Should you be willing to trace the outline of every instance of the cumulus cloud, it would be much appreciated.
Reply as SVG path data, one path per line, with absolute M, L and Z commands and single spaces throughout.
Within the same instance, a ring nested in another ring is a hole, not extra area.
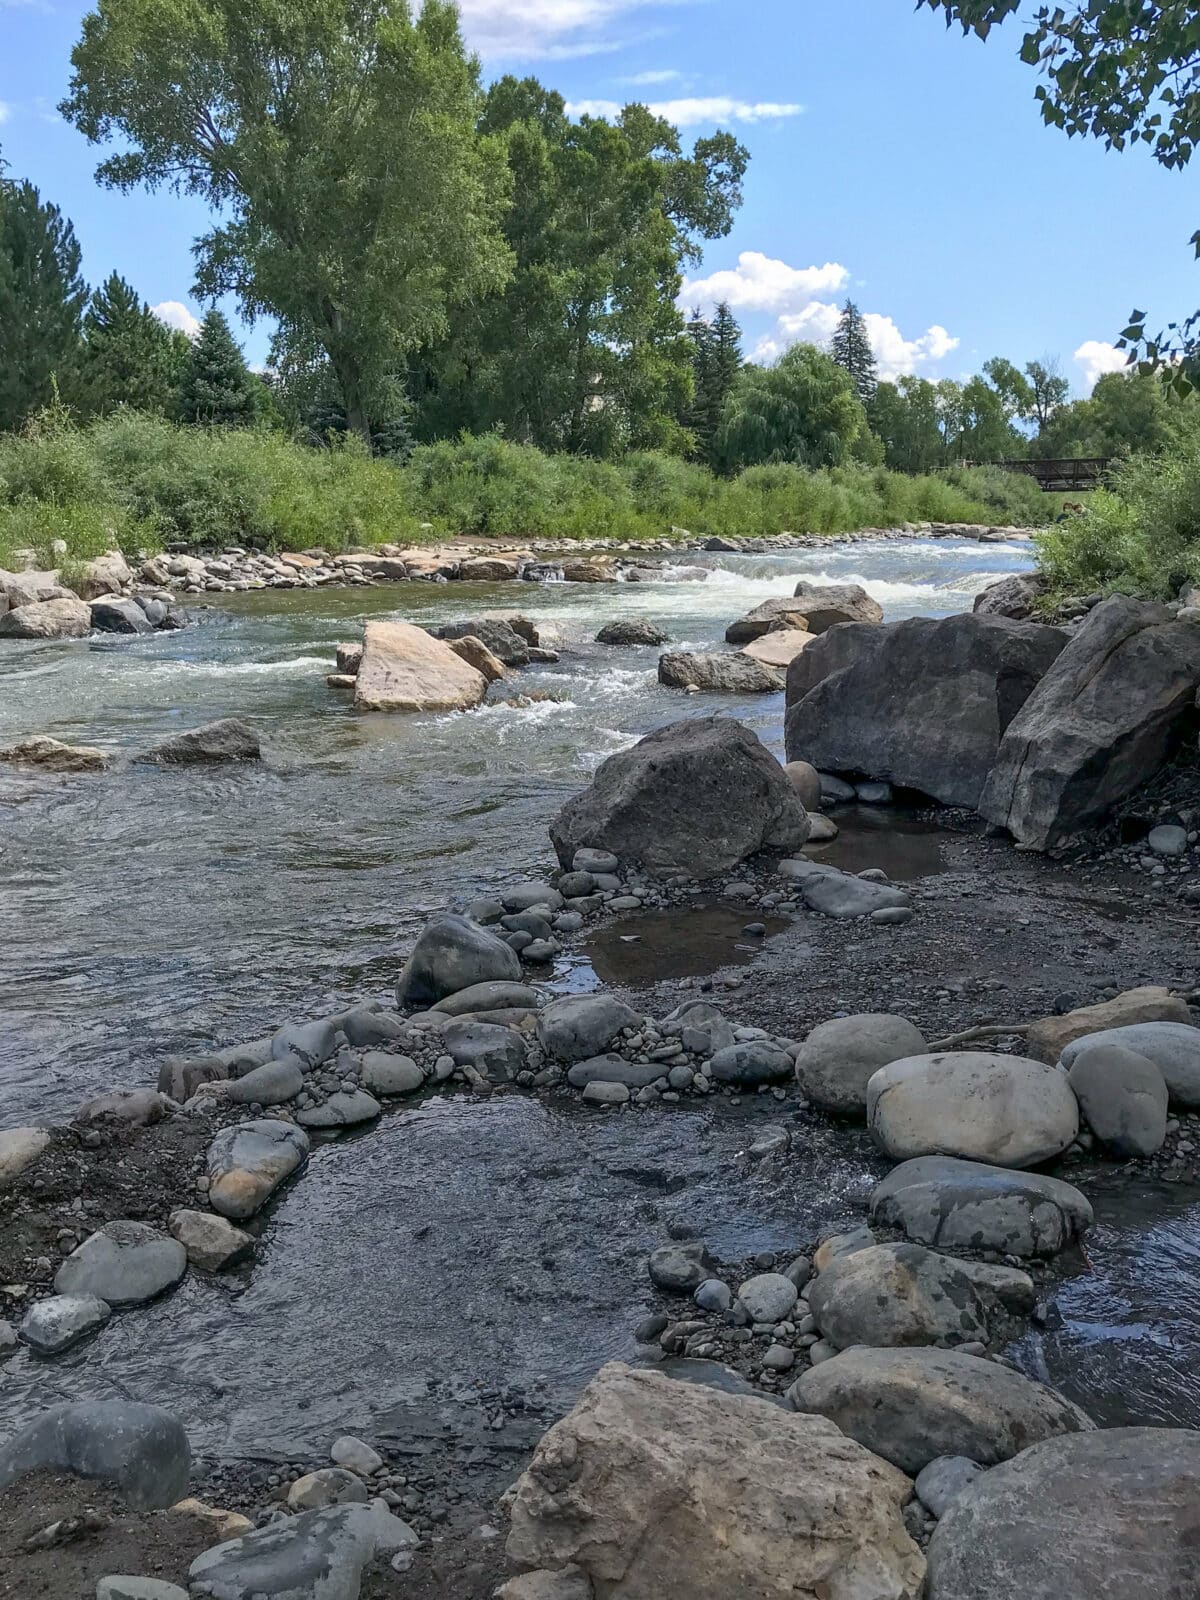
M 190 338 L 195 338 L 201 328 L 200 320 L 181 302 L 168 300 L 151 307 L 152 314 L 167 326 L 183 332 Z
M 643 9 L 649 0 L 458 0 L 465 36 L 472 47 L 490 60 L 510 58 L 555 60 L 616 50 L 628 40 L 612 37 L 605 31 L 607 26 L 626 14 Z
M 878 313 L 864 313 L 864 320 L 881 379 L 888 380 L 918 371 L 921 367 L 938 362 L 958 347 L 960 340 L 950 335 L 944 327 L 936 323 L 916 339 L 906 340 L 892 318 Z
M 768 102 L 749 102 L 727 96 L 685 97 L 651 103 L 648 108 L 654 115 L 665 118 L 680 128 L 719 122 L 754 123 L 793 117 L 802 113 L 804 106 L 794 103 Z M 621 102 L 609 99 L 587 99 L 567 103 L 568 114 L 577 118 L 586 115 L 613 119 L 623 110 Z
M 1074 359 L 1081 369 L 1085 387 L 1090 392 L 1099 378 L 1108 373 L 1123 370 L 1126 366 L 1128 353 L 1117 349 L 1112 343 L 1096 340 L 1087 340 L 1074 351 Z
M 828 262 L 823 265 L 796 269 L 781 260 L 754 251 L 740 253 L 737 268 L 717 271 L 704 278 L 686 281 L 678 299 L 683 306 L 714 304 L 725 301 L 738 310 L 771 312 L 781 316 L 798 314 L 821 293 L 837 292 L 849 281 L 849 271 L 841 264 Z

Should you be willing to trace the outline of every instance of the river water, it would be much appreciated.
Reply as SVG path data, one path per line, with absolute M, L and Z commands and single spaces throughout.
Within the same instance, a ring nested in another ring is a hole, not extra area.
M 666 720 L 730 709 L 780 750 L 783 697 L 695 700 L 656 684 L 656 651 L 613 650 L 590 642 L 606 619 L 651 616 L 684 648 L 716 644 L 731 619 L 802 578 L 861 581 L 893 617 L 965 610 L 983 585 L 1028 565 L 1028 547 L 904 541 L 763 556 L 705 555 L 706 583 L 422 586 L 223 597 L 183 633 L 48 646 L 8 645 L 0 655 L 0 745 L 36 732 L 101 745 L 130 759 L 169 733 L 225 715 L 249 716 L 264 732 L 268 760 L 223 771 L 173 771 L 122 760 L 106 776 L 47 782 L 0 769 L 0 1126 L 63 1118 L 88 1092 L 152 1079 L 163 1054 L 229 1042 L 391 988 L 401 953 L 429 908 L 549 864 L 546 822 L 602 759 Z M 315 1148 L 306 1176 L 271 1213 L 254 1270 L 218 1283 L 193 1273 L 167 1301 L 114 1319 L 97 1340 L 49 1366 L 20 1354 L 0 1369 L 6 1429 L 56 1398 L 111 1394 L 162 1401 L 180 1412 L 199 1451 L 221 1461 L 318 1456 L 346 1426 L 402 1445 L 420 1435 L 504 1445 L 488 1428 L 480 1387 L 516 1386 L 555 1415 L 605 1358 L 635 1356 L 630 1330 L 645 1299 L 644 1258 L 673 1219 L 694 1222 L 721 1258 L 795 1249 L 824 1230 L 857 1222 L 879 1166 L 860 1134 L 806 1126 L 801 1158 L 757 1164 L 745 1154 L 765 1122 L 794 1115 L 770 1100 L 743 1107 L 684 1105 L 652 1118 L 607 1118 L 522 1096 L 483 1101 L 444 1096 L 391 1115 L 367 1135 Z M 1200 1199 L 1116 1190 L 1100 1207 L 1090 1262 L 1061 1291 L 1066 1326 L 1022 1341 L 1021 1363 L 1063 1385 L 1104 1420 L 1200 1421 L 1189 1371 L 1200 1357 Z M 513 674 L 499 694 L 548 690 L 556 699 L 447 717 L 359 717 L 324 681 L 338 640 L 355 638 L 364 615 L 439 621 L 519 607 L 562 644 L 561 663 Z M 598 940 L 593 970 L 573 965 L 563 979 L 574 987 L 631 975 L 616 934 Z M 728 958 L 738 917 L 717 913 L 683 961 Z M 936 868 L 936 840 L 912 839 L 911 876 Z

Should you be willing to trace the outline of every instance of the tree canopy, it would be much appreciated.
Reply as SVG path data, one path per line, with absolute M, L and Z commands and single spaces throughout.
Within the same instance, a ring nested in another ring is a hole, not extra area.
M 76 399 L 84 414 L 102 414 L 120 405 L 166 415 L 175 413 L 180 386 L 192 352 L 186 334 L 166 328 L 119 273 L 113 272 L 102 286 L 94 291 L 83 320 L 83 342 Z
M 834 466 L 852 458 L 855 444 L 869 435 L 866 415 L 849 375 L 825 352 L 810 344 L 795 345 L 772 367 L 745 366 L 727 404 L 715 447 L 724 470 L 735 471 L 752 465 L 789 463 L 807 467 Z
M 256 407 L 255 383 L 225 317 L 217 308 L 207 311 L 192 347 L 183 380 L 180 409 L 183 420 L 214 425 L 243 425 L 253 420 Z
M 42 202 L 38 190 L 27 182 L 15 183 L 0 178 L 0 430 L 18 427 L 32 411 L 50 402 L 56 380 L 67 386 L 74 380 L 79 348 L 81 315 L 89 293 L 80 273 L 81 254 L 72 226 L 55 205 Z

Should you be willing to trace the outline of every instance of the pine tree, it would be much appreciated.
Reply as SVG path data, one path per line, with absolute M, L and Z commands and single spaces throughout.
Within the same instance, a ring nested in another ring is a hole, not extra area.
M 850 374 L 859 398 L 865 406 L 873 399 L 878 385 L 877 365 L 868 339 L 864 317 L 855 303 L 847 299 L 831 343 L 830 352 L 834 361 Z
M 127 282 L 115 272 L 93 295 L 83 321 L 84 343 L 79 391 L 80 407 L 85 413 L 102 414 L 120 405 L 163 414 L 176 410 L 179 389 L 192 351 L 185 336 L 172 332 L 158 319 Z
M 253 380 L 225 316 L 214 306 L 206 315 L 192 347 L 188 370 L 184 379 L 181 401 L 181 413 L 185 420 L 216 425 L 244 425 L 253 420 L 256 408 Z
M 715 458 L 715 439 L 725 411 L 728 398 L 734 387 L 743 364 L 741 345 L 742 331 L 727 302 L 721 302 L 717 307 L 711 330 L 711 373 L 708 397 L 709 413 L 708 433 L 709 449 L 706 458 L 709 465 L 713 465 Z
M 685 329 L 691 345 L 690 352 L 693 380 L 691 397 L 684 409 L 680 419 L 683 425 L 693 436 L 693 459 L 707 461 L 710 455 L 712 437 L 711 416 L 711 401 L 713 354 L 712 326 L 697 307 L 693 311 Z
M 80 251 L 71 224 L 54 205 L 42 203 L 38 192 L 29 182 L 18 184 L 0 179 L 0 430 L 17 428 L 31 413 L 51 400 L 56 378 L 65 389 L 70 385 L 78 356 L 81 316 L 88 290 L 80 275 Z

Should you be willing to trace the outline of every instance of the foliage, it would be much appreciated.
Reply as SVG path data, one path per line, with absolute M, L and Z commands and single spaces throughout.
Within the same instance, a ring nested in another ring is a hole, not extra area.
M 37 190 L 27 182 L 19 184 L 0 179 L 0 430 L 18 427 L 32 412 L 51 401 L 56 380 L 65 386 L 73 377 L 83 308 L 88 291 L 80 275 L 80 250 L 71 224 L 52 203 L 43 204 Z
M 185 373 L 193 351 L 186 335 L 166 328 L 126 281 L 115 272 L 93 293 L 83 320 L 84 342 L 80 357 L 77 396 L 79 407 L 84 414 L 99 415 L 123 405 L 160 414 L 174 414 Z
M 1059 408 L 1035 443 L 1035 453 L 1046 458 L 1083 457 L 1124 458 L 1136 453 L 1152 453 L 1164 449 L 1200 407 L 1196 397 L 1178 398 L 1170 393 L 1159 375 L 1127 371 L 1101 375 L 1090 396 Z
M 869 405 L 878 387 L 878 368 L 867 333 L 865 320 L 858 306 L 847 298 L 831 341 L 830 352 L 833 360 L 849 374 L 858 397 L 865 406 Z
M 255 408 L 254 384 L 241 351 L 223 314 L 215 306 L 207 312 L 191 348 L 180 395 L 180 414 L 183 420 L 211 425 L 234 426 L 247 424 L 253 419 Z
M 373 398 L 414 349 L 446 332 L 450 309 L 501 287 L 511 264 L 497 227 L 506 187 L 501 141 L 477 138 L 478 67 L 462 50 L 456 8 L 445 0 L 425 0 L 415 21 L 406 0 L 291 0 L 101 0 L 84 21 L 64 115 L 93 142 L 119 140 L 122 147 L 99 166 L 100 180 L 121 189 L 168 186 L 203 197 L 223 220 L 197 243 L 199 286 L 206 298 L 235 291 L 248 317 L 267 312 L 279 318 L 281 343 L 321 348 L 334 370 L 351 428 L 366 436 Z
M 719 303 L 711 321 L 695 308 L 686 330 L 692 345 L 691 356 L 693 379 L 692 392 L 681 419 L 693 438 L 692 458 L 712 467 L 717 463 L 716 440 L 726 405 L 742 367 L 741 330 L 729 304 Z
M 851 460 L 854 444 L 869 433 L 866 416 L 849 374 L 816 346 L 801 344 L 792 347 L 773 367 L 745 366 L 728 400 L 716 440 L 717 458 L 725 470 L 732 471 L 755 465 L 788 463 L 809 467 L 832 466 Z

